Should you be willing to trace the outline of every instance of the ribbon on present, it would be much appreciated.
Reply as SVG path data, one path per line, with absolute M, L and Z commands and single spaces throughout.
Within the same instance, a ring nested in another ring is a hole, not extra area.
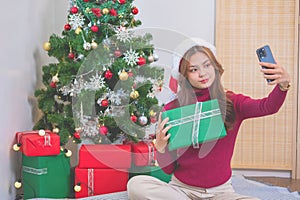
M 198 135 L 201 119 L 209 118 L 212 117 L 216 116 L 221 115 L 221 112 L 219 108 L 213 109 L 208 111 L 202 112 L 202 102 L 196 102 L 194 115 L 187 116 L 179 119 L 169 121 L 168 124 L 174 126 L 172 127 L 177 126 L 191 122 L 193 122 L 192 139 L 193 148 L 199 148 Z
M 93 196 L 94 194 L 94 169 L 88 169 L 88 196 Z
M 23 166 L 22 168 L 23 172 L 24 172 L 37 175 L 43 175 L 48 173 L 47 168 L 43 168 L 39 169 L 26 166 Z
M 154 165 L 155 163 L 155 148 L 153 142 L 149 142 L 151 141 L 145 143 L 148 145 L 148 165 Z
M 45 135 L 40 137 L 44 137 L 44 146 L 52 146 L 51 142 L 51 138 L 50 131 L 45 131 Z M 22 138 L 24 135 L 33 134 L 38 134 L 38 132 L 34 131 L 30 131 L 32 132 L 22 132 L 22 133 L 17 135 L 17 143 L 21 144 Z

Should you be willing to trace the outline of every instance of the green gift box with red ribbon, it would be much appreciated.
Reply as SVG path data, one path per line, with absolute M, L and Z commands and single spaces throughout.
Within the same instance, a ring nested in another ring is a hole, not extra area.
M 166 126 L 172 125 L 172 128 L 168 131 L 171 135 L 168 146 L 170 150 L 174 150 L 180 148 L 191 146 L 195 148 L 199 148 L 199 144 L 211 141 L 217 140 L 226 136 L 226 131 L 217 99 L 213 99 L 208 101 L 200 102 L 165 111 L 162 114 L 162 118 L 164 119 L 168 117 L 169 121 Z

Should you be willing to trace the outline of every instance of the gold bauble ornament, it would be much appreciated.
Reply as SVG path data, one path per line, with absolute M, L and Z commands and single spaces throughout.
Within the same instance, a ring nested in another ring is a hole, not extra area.
M 128 73 L 127 72 L 123 70 L 119 75 L 119 79 L 123 81 L 126 81 L 128 78 Z
M 98 46 L 98 44 L 97 43 L 93 41 L 91 44 L 92 49 L 96 49 Z
M 156 111 L 155 113 L 154 110 L 150 110 L 149 113 L 150 116 L 153 117 L 156 115 Z
M 56 75 L 52 77 L 52 82 L 56 83 L 60 82 L 59 81 L 58 75 Z
M 46 42 L 43 44 L 43 48 L 45 51 L 49 51 L 51 48 L 51 43 L 50 42 Z
M 155 56 L 151 55 L 149 56 L 148 57 L 148 61 L 150 62 L 154 62 L 154 57 Z
M 130 97 L 133 99 L 137 99 L 139 96 L 139 92 L 136 90 L 135 90 L 130 93 Z
M 76 34 L 80 34 L 82 30 L 79 26 L 78 28 L 76 28 L 75 32 Z
M 102 11 L 103 14 L 108 14 L 109 13 L 109 9 L 108 8 L 104 8 Z

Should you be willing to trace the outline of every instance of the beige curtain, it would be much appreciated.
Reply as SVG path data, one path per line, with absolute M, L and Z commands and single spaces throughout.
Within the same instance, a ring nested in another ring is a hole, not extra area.
M 296 169 L 296 157 L 297 101 L 298 47 L 298 18 L 299 0 L 266 0 L 262 1 L 258 0 L 216 0 L 216 44 L 218 57 L 225 69 L 225 73 L 223 78 L 225 87 L 237 93 L 242 93 L 257 98 L 265 97 L 273 87 L 267 85 L 261 74 L 255 51 L 257 48 L 267 44 L 270 46 L 277 61 L 287 68 L 290 74 L 292 79 L 293 88 L 289 91 L 285 104 L 278 113 L 272 116 L 245 121 L 241 128 L 237 141 L 232 166 L 234 168 L 261 169 L 286 170 L 294 172 Z

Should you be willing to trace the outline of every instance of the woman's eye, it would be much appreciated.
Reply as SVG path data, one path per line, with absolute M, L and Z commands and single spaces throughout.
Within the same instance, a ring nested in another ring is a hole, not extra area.
M 204 65 L 206 68 L 210 67 L 211 65 L 211 63 L 208 63 Z
M 197 68 L 194 68 L 190 69 L 190 72 L 196 72 L 197 70 Z

